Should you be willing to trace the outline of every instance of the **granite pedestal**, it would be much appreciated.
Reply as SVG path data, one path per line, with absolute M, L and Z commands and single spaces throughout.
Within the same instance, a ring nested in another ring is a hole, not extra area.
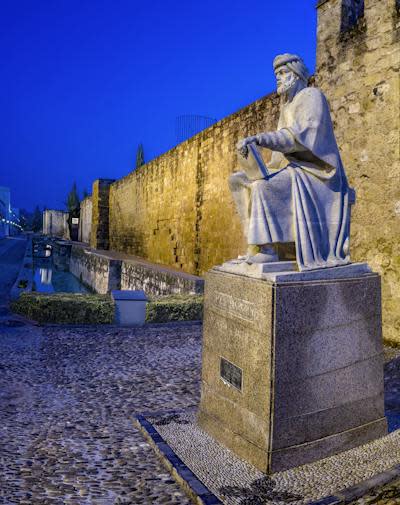
M 309 280 L 305 280 L 305 273 L 299 273 L 298 281 L 294 272 L 289 275 L 258 279 L 214 269 L 206 275 L 203 341 L 202 387 L 198 424 L 221 443 L 265 473 L 272 473 L 314 461 L 368 442 L 387 433 L 387 423 L 384 417 L 380 277 L 366 268 L 358 269 L 351 265 L 346 276 L 341 266 L 340 278 L 335 279 L 330 268 L 329 278 L 313 273 Z

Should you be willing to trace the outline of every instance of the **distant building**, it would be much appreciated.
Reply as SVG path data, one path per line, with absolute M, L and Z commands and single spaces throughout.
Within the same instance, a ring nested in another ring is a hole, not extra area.
M 63 211 L 46 209 L 48 210 L 43 211 L 43 234 L 50 236 L 61 237 L 59 238 L 69 239 L 69 232 L 68 219 L 69 213 Z
M 10 223 L 9 225 L 10 217 L 10 189 L 6 187 L 0 187 L 0 238 L 5 238 L 3 237 L 9 236 L 10 228 Z
M 10 227 L 10 235 L 17 235 L 22 231 L 22 227 L 20 225 L 20 209 L 15 207 L 11 207 L 10 214 L 10 222 L 11 220 Z
M 22 229 L 20 225 L 19 214 L 19 209 L 13 208 L 11 206 L 10 189 L 7 187 L 0 186 L 0 239 L 11 235 L 15 235 L 19 233 Z

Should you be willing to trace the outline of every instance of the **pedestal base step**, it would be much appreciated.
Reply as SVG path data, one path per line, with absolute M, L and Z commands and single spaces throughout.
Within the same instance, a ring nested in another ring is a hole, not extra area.
M 294 261 L 286 261 L 256 264 L 247 264 L 246 262 L 237 260 L 231 260 L 213 268 L 212 271 L 216 271 L 238 275 L 275 282 L 297 282 L 321 280 L 332 280 L 358 277 L 373 273 L 367 263 L 354 263 L 342 266 L 330 267 L 305 271 L 297 271 L 297 263 Z

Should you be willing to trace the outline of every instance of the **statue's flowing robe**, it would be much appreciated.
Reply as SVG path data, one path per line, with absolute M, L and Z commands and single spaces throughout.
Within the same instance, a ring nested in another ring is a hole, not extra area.
M 294 152 L 285 152 L 284 141 L 279 152 L 273 152 L 273 163 L 284 161 L 284 167 L 271 175 L 268 179 L 257 181 L 251 184 L 251 205 L 247 236 L 249 244 L 263 244 L 281 242 L 295 242 L 297 260 L 300 270 L 305 270 L 349 264 L 349 231 L 350 223 L 349 188 L 335 138 L 328 103 L 321 91 L 315 88 L 304 88 L 293 99 L 282 107 L 278 127 L 278 131 L 289 132 L 294 138 L 298 149 Z

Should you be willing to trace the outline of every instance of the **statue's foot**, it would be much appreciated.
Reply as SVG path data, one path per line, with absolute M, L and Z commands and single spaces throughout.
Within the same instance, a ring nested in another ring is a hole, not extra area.
M 261 247 L 259 245 L 255 245 L 249 244 L 246 253 L 242 255 L 239 255 L 237 259 L 238 261 L 242 261 L 247 262 L 250 257 L 254 256 L 261 251 Z M 269 250 L 267 251 L 263 251 L 265 252 L 269 252 Z
M 278 262 L 279 260 L 278 254 L 274 252 L 269 253 L 265 253 L 261 252 L 251 256 L 250 256 L 245 260 L 247 264 L 261 263 Z

